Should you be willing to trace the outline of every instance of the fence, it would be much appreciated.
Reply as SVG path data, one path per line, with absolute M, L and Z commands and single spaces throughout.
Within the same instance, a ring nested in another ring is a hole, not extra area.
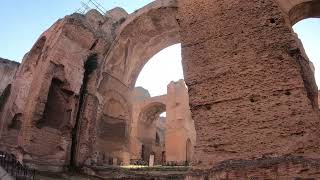
M 7 171 L 8 175 L 9 174 L 17 180 L 34 180 L 35 172 L 36 171 L 32 170 L 25 166 L 20 163 L 13 154 L 9 154 L 5 152 L 1 152 L 0 150 L 0 166 Z
M 77 13 L 84 14 L 88 12 L 88 11 L 92 9 L 96 9 L 98 11 L 102 14 L 105 15 L 106 11 L 106 10 L 98 1 L 94 0 L 88 0 L 87 2 L 81 1 L 81 5 L 82 7 L 76 10 Z

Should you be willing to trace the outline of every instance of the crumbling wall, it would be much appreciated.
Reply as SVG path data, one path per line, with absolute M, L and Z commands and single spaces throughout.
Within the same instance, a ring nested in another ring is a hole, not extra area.
M 117 92 L 113 90 L 106 91 L 104 98 L 105 102 L 98 122 L 97 131 L 97 141 L 95 145 L 97 153 L 100 155 L 100 165 L 112 165 L 129 164 L 128 143 L 129 134 L 130 112 L 129 103 L 128 105 L 127 99 Z M 113 164 L 113 159 L 116 159 L 117 164 Z
M 19 63 L 12 61 L 6 59 L 0 58 L 0 96 L 7 87 L 13 80 L 18 69 L 19 65 Z
M 92 45 L 91 50 L 96 53 L 98 62 L 96 71 L 92 72 L 88 80 L 87 88 L 84 93 L 85 93 L 82 106 L 79 110 L 79 121 L 77 129 L 77 138 L 75 160 L 75 166 L 91 165 L 101 163 L 103 153 L 100 153 L 101 150 L 96 146 L 96 141 L 98 141 L 100 120 L 102 119 L 103 114 L 104 104 L 108 98 L 105 92 L 113 89 L 118 90 L 118 86 L 113 84 L 106 87 L 104 81 L 101 81 L 101 77 L 109 76 L 102 72 L 104 62 L 104 58 L 108 52 L 111 45 L 115 37 L 116 31 L 117 29 L 126 18 L 127 14 L 122 8 L 116 8 L 109 11 L 104 15 L 100 14 L 98 11 L 94 10 L 89 11 L 85 16 L 86 20 L 90 23 L 96 35 L 95 43 Z
M 39 49 L 38 58 L 34 65 L 34 69 L 26 69 L 27 72 L 34 74 L 30 80 L 30 85 L 23 111 L 23 127 L 22 131 L 19 135 L 19 145 L 23 148 L 24 160 L 27 163 L 39 169 L 54 171 L 61 171 L 65 166 L 70 164 L 70 160 L 72 139 L 72 130 L 75 125 L 77 112 L 79 103 L 80 90 L 83 83 L 84 67 L 84 63 L 90 53 L 90 49 L 94 43 L 95 39 L 94 35 L 87 26 L 86 22 L 82 16 L 74 15 L 65 18 L 59 21 L 42 36 L 39 41 L 42 45 L 42 49 Z M 29 65 L 28 58 L 24 64 Z M 30 52 L 31 57 L 36 55 Z
M 280 178 L 290 178 L 295 166 L 307 166 L 311 168 L 299 175 L 295 174 L 296 178 L 312 177 L 319 178 L 311 172 L 319 172 L 316 165 L 306 159 L 318 159 L 320 151 L 319 147 L 319 113 L 313 93 L 316 87 L 313 77 L 304 75 L 313 73 L 308 64 L 299 54 L 298 46 L 295 40 L 291 25 L 275 1 L 217 1 L 199 0 L 197 1 L 179 1 L 179 21 L 181 26 L 182 52 L 183 65 L 186 83 L 189 89 L 190 105 L 197 132 L 196 160 L 193 167 L 198 170 L 200 176 L 193 179 L 215 179 L 215 168 L 220 168 L 221 174 L 227 175 L 216 179 L 228 178 L 229 168 L 238 165 L 236 160 L 244 161 L 255 166 L 262 161 L 261 157 L 274 157 L 282 160 L 286 155 L 301 156 L 301 161 L 288 160 L 287 166 L 288 170 L 278 170 L 285 173 Z M 260 178 L 268 178 L 268 169 L 247 170 L 244 166 L 240 166 L 232 178 L 250 178 L 250 173 Z M 270 168 L 279 169 L 284 166 L 269 163 Z M 219 166 L 220 162 L 224 166 Z
M 1 112 L 2 126 L 2 146 L 23 157 L 24 162 L 38 169 L 54 171 L 60 171 L 66 166 L 70 164 L 71 155 L 78 152 L 71 152 L 72 139 L 76 136 L 80 138 L 88 131 L 78 131 L 86 122 L 88 113 L 91 117 L 95 111 L 89 111 L 81 106 L 89 107 L 86 104 L 92 104 L 97 106 L 97 97 L 95 96 L 97 77 L 97 73 L 93 73 L 91 76 L 87 77 L 86 88 L 84 92 L 79 92 L 83 85 L 84 68 L 84 64 L 90 54 L 97 53 L 97 59 L 101 60 L 106 50 L 110 46 L 113 35 L 106 35 L 102 29 L 96 23 L 111 27 L 115 23 L 113 19 L 109 19 L 94 11 L 90 11 L 87 15 L 74 14 L 66 17 L 58 21 L 40 37 L 29 53 L 25 56 L 14 81 L 12 84 L 12 91 L 6 105 Z M 19 128 L 21 123 L 21 131 L 17 130 L 14 136 L 7 137 L 12 133 L 8 127 Z M 84 94 L 84 102 L 79 103 L 79 97 L 83 95 Z M 99 19 L 96 21 L 89 21 L 94 18 Z M 85 113 L 77 113 L 82 110 Z M 79 121 L 79 126 L 75 123 Z M 93 134 L 92 131 L 88 134 Z
M 19 67 L 19 63 L 12 61 L 6 59 L 0 58 L 0 139 L 1 137 L 2 131 L 1 129 L 3 129 L 4 123 L 1 119 L 2 113 L 8 100 L 12 90 L 12 82 L 14 79 L 17 71 Z M 19 122 L 17 122 L 17 124 L 15 127 L 20 130 L 20 126 L 18 126 Z M 14 126 L 10 126 L 9 124 L 10 128 Z M 18 116 L 18 114 L 15 115 Z M 17 119 L 16 117 L 15 120 Z
M 190 105 L 197 132 L 196 158 L 193 163 L 193 170 L 190 174 L 190 178 L 200 179 L 237 177 L 242 178 L 268 177 L 268 173 L 272 175 L 282 173 L 280 178 L 303 178 L 307 177 L 318 178 L 319 170 L 319 123 L 318 92 L 310 66 L 294 36 L 291 26 L 299 19 L 309 17 L 318 17 L 318 1 L 262 0 L 258 1 L 204 0 L 158 0 L 128 16 L 120 9 L 110 12 L 111 16 L 104 16 L 93 10 L 86 15 L 75 14 L 60 20 L 41 36 L 24 59 L 11 86 L 9 95 L 0 111 L 1 138 L 0 142 L 1 148 L 23 157 L 23 161 L 39 170 L 61 171 L 70 164 L 70 155 L 76 152 L 75 161 L 76 165 L 94 165 L 107 160 L 105 152 L 111 153 L 113 163 L 129 163 L 129 135 L 133 129 L 128 127 L 131 123 L 132 105 L 130 101 L 131 93 L 139 72 L 150 57 L 165 47 L 181 41 L 184 73 L 190 99 Z M 82 92 L 85 60 L 91 53 L 96 53 L 98 66 L 88 78 L 86 90 Z M 64 116 L 61 120 L 51 116 L 56 110 Z M 71 149 L 73 139 L 77 139 L 74 150 Z M 58 105 L 64 107 L 51 111 Z M 83 102 L 79 103 L 79 96 L 83 97 Z M 216 177 L 217 172 L 221 172 L 221 177 Z M 177 106 L 174 102 L 169 108 Z

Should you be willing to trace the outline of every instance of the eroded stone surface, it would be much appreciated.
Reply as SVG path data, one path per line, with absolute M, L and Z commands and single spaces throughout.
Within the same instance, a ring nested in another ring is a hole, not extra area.
M 134 131 L 130 126 L 134 123 L 132 93 L 136 78 L 144 65 L 155 53 L 170 45 L 181 42 L 184 73 L 190 99 L 190 105 L 197 133 L 196 157 L 189 178 L 201 179 L 273 178 L 276 173 L 281 174 L 280 178 L 318 178 L 319 170 L 318 165 L 320 150 L 318 91 L 315 83 L 313 71 L 307 58 L 291 27 L 295 22 L 303 18 L 319 16 L 318 1 L 296 0 L 259 0 L 255 1 L 209 0 L 158 0 L 129 15 L 121 9 L 114 9 L 104 16 L 93 10 L 84 15 L 74 14 L 58 21 L 42 35 L 24 58 L 12 83 L 10 94 L 0 112 L 1 137 L 0 142 L 1 150 L 10 151 L 38 170 L 60 171 L 69 166 L 97 166 L 111 163 L 115 165 L 128 164 L 130 159 L 130 134 Z M 94 54 L 97 63 L 85 68 L 85 64 Z M 189 101 L 175 92 L 171 99 L 181 98 L 184 105 Z M 174 116 L 182 118 L 187 112 L 180 108 Z M 178 104 L 172 103 L 166 107 L 174 108 Z M 169 87 L 168 95 L 175 89 Z
M 319 125 L 319 113 L 315 99 L 317 90 L 308 61 L 303 58 L 294 37 L 292 29 L 276 3 L 272 1 L 249 1 L 245 2 L 227 1 L 204 1 L 179 1 L 180 26 L 183 30 L 181 34 L 182 44 L 183 65 L 185 74 L 185 80 L 189 88 L 190 104 L 196 126 L 198 140 L 196 149 L 198 160 L 195 167 L 204 169 L 214 167 L 220 162 L 233 159 L 253 159 L 268 155 L 277 157 L 288 154 L 299 155 L 317 159 L 319 154 Z M 264 170 L 260 170 L 261 175 Z

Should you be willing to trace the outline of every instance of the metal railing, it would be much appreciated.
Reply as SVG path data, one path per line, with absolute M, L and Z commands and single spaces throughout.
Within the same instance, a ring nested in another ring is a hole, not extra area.
M 4 152 L 0 151 L 0 166 L 7 171 L 8 175 L 9 174 L 17 180 L 34 180 L 35 172 L 35 170 L 30 169 L 19 162 L 13 154 L 11 154 Z

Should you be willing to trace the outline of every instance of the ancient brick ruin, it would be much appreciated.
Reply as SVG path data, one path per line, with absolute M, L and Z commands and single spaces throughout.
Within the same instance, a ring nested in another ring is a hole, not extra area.
M 131 139 L 130 146 L 130 158 L 136 161 L 143 159 L 144 161 L 148 161 L 151 154 L 155 155 L 155 163 L 163 165 L 184 165 L 191 162 L 193 156 L 195 143 L 196 143 L 196 134 L 194 124 L 189 107 L 189 101 L 187 89 L 183 80 L 176 82 L 171 82 L 168 86 L 167 94 L 151 98 L 147 91 L 139 88 L 135 88 L 133 99 L 133 109 L 131 130 L 130 139 Z M 166 117 L 158 117 L 161 112 L 166 112 Z
M 131 159 L 136 159 L 134 139 L 139 133 L 138 125 L 134 120 L 133 98 L 135 81 L 144 65 L 152 56 L 164 48 L 177 43 L 182 43 L 182 59 L 185 81 L 188 88 L 189 103 L 197 134 L 194 158 L 186 179 L 320 179 L 320 127 L 318 101 L 318 91 L 314 78 L 314 70 L 291 26 L 302 19 L 313 17 L 320 17 L 320 0 L 256 0 L 252 1 L 218 0 L 157 0 L 129 15 L 121 7 L 108 11 L 105 16 L 92 9 L 86 14 L 73 14 L 59 20 L 41 36 L 19 65 L 0 60 L 0 88 L 1 92 L 0 113 L 0 150 L 12 153 L 25 164 L 39 171 L 61 172 L 71 168 L 90 168 L 110 161 L 114 164 L 129 164 Z M 164 109 L 163 103 L 159 103 L 152 107 L 149 113 L 157 114 Z M 179 112 L 174 117 L 182 118 L 184 109 Z M 167 104 L 166 110 L 175 106 Z M 194 143 L 192 138 L 187 144 Z

